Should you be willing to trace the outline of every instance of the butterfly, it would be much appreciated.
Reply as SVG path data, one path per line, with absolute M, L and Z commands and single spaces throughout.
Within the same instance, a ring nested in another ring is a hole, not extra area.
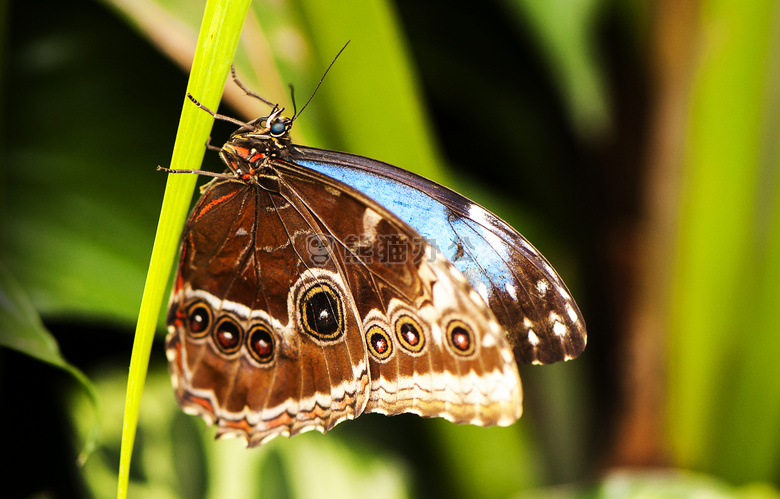
M 269 105 L 271 113 L 247 123 L 216 114 L 190 97 L 191 101 L 214 117 L 240 126 L 218 152 L 227 169 L 223 174 L 192 170 L 160 170 L 204 174 L 214 177 L 205 187 L 183 230 L 179 264 L 168 311 L 166 349 L 175 392 L 182 409 L 217 425 L 217 436 L 238 436 L 254 447 L 280 435 L 291 436 L 309 430 L 327 431 L 340 422 L 367 413 L 395 414 L 409 413 L 484 426 L 513 424 L 522 414 L 522 392 L 517 363 L 545 364 L 577 357 L 587 344 L 584 320 L 568 289 L 546 259 L 520 234 L 495 215 L 452 190 L 390 164 L 355 155 L 292 144 L 290 130 L 299 112 L 287 119 L 282 109 L 247 89 L 233 76 L 245 92 Z

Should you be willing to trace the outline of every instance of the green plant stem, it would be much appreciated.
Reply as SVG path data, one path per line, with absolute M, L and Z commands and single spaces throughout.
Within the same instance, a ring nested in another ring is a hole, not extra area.
M 137 324 L 128 380 L 119 471 L 118 494 L 119 499 L 127 497 L 131 456 L 135 438 L 141 396 L 146 376 L 154 332 L 178 244 L 179 238 L 196 180 L 195 175 L 169 175 Z M 207 107 L 216 109 L 221 96 L 249 7 L 250 0 L 209 0 L 206 5 L 187 89 L 194 96 Z M 195 169 L 200 167 L 213 119 L 185 98 L 171 161 L 171 169 Z

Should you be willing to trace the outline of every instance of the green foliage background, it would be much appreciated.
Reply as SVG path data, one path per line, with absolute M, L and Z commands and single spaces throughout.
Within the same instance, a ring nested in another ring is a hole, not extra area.
M 563 365 L 520 368 L 526 394 L 524 418 L 512 428 L 474 428 L 412 417 L 363 416 L 325 435 L 307 434 L 245 452 L 237 442 L 212 442 L 213 431 L 178 410 L 170 388 L 160 326 L 155 339 L 130 477 L 129 497 L 375 497 L 648 496 L 688 497 L 692 493 L 776 498 L 780 477 L 780 334 L 775 317 L 780 303 L 780 177 L 778 171 L 780 7 L 770 0 L 736 4 L 720 1 L 646 3 L 600 0 L 499 0 L 474 2 L 254 1 L 234 61 L 243 80 L 261 94 L 290 108 L 287 83 L 294 83 L 299 106 L 347 39 L 351 43 L 294 129 L 296 142 L 379 158 L 451 185 L 505 218 L 547 255 L 569 285 L 589 324 L 589 346 L 582 358 Z M 0 421 L 6 433 L 2 496 L 107 497 L 115 495 L 125 391 L 132 339 L 166 180 L 154 167 L 169 164 L 204 2 L 180 1 L 78 2 L 4 2 L 0 11 L 3 27 L 0 138 L 0 395 Z M 221 112 L 249 119 L 264 112 L 228 85 Z M 232 127 L 216 124 L 213 143 L 224 141 Z M 204 168 L 220 170 L 217 156 L 206 154 Z

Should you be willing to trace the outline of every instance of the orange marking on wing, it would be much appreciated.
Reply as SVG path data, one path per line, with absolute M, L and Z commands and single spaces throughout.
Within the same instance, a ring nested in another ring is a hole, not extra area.
M 241 430 L 250 435 L 252 429 L 251 425 L 245 420 L 247 419 L 242 419 L 238 421 L 234 421 L 223 419 L 224 424 L 226 427 Z
M 302 412 L 305 420 L 312 420 L 316 418 L 323 419 L 330 411 L 330 409 L 324 409 L 319 406 L 315 404 L 314 408 L 310 411 Z
M 214 409 L 212 405 L 208 400 L 203 398 L 190 395 L 191 402 L 200 406 L 213 415 L 215 413 Z
M 175 362 L 177 370 L 177 376 L 183 372 L 183 367 L 181 347 L 181 343 L 178 337 L 179 336 L 175 336 L 173 341 L 169 347 L 169 349 L 173 349 L 175 353 L 176 358 Z
M 178 329 L 183 328 L 187 319 L 186 311 L 180 308 L 177 308 L 173 321 L 173 325 Z M 177 347 L 180 343 L 177 338 Z
M 273 419 L 266 421 L 266 428 L 274 428 L 280 426 L 286 426 L 289 428 L 294 420 L 288 413 L 284 412 Z
M 234 191 L 212 201 L 205 205 L 198 211 L 197 215 L 194 219 L 194 222 L 196 222 L 204 215 L 214 207 L 222 203 L 236 195 L 238 191 Z
M 174 293 L 178 293 L 183 287 L 184 282 L 180 272 L 177 272 L 175 284 L 174 289 Z

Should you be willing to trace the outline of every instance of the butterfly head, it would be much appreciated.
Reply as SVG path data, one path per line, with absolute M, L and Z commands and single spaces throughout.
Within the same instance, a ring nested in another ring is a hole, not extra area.
M 294 120 L 282 115 L 284 108 L 275 105 L 270 115 L 258 118 L 244 125 L 231 135 L 229 143 L 236 140 L 247 139 L 252 139 L 260 141 L 269 141 L 277 145 L 280 149 L 286 147 L 290 142 L 290 138 L 289 133 Z
M 270 135 L 275 138 L 280 138 L 285 136 L 289 136 L 289 131 L 292 126 L 292 120 L 284 116 L 278 116 L 270 120 L 270 117 L 266 117 L 266 126 Z
M 279 157 L 280 153 L 291 144 L 290 131 L 294 120 L 282 115 L 283 109 L 276 106 L 268 116 L 261 117 L 245 124 L 231 135 L 229 139 L 220 150 L 220 156 L 225 163 L 237 177 L 247 180 L 254 176 L 256 172 L 267 166 L 267 162 L 271 159 Z

